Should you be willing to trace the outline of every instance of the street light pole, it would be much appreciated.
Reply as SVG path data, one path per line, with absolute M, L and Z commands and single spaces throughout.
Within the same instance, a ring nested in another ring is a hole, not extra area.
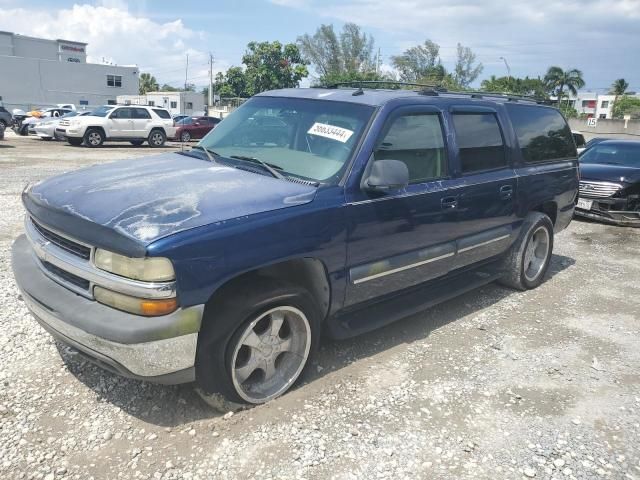
M 511 76 L 511 72 L 510 67 L 508 63 L 506 58 L 502 56 L 500 58 L 504 63 L 506 67 L 508 73 L 508 77 L 510 80 Z

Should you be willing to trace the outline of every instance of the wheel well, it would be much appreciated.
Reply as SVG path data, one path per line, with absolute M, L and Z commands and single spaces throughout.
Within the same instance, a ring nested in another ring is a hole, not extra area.
M 157 131 L 161 131 L 166 137 L 166 132 L 163 127 L 154 127 L 150 130 L 149 134 L 150 136 L 152 132 Z
M 556 202 L 549 201 L 539 205 L 531 210 L 536 211 L 546 214 L 551 220 L 553 225 L 555 225 L 557 216 L 557 206 Z
M 311 258 L 301 258 L 286 261 L 249 271 L 231 279 L 217 289 L 210 298 L 206 305 L 210 305 L 222 296 L 232 294 L 236 286 L 241 286 L 246 289 L 249 284 L 265 277 L 280 279 L 302 286 L 314 297 L 323 313 L 323 319 L 328 314 L 330 302 L 330 286 L 326 269 L 321 261 Z

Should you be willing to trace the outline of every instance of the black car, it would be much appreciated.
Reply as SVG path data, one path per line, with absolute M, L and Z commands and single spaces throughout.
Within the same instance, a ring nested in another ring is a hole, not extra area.
M 586 150 L 580 157 L 580 184 L 579 197 L 575 214 L 609 223 L 620 225 L 640 226 L 640 141 L 620 140 L 603 140 Z

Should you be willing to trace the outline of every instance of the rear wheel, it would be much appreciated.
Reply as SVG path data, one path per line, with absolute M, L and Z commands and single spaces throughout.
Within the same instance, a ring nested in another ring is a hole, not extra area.
M 201 388 L 208 393 L 220 393 L 230 401 L 257 404 L 264 403 L 287 392 L 301 375 L 318 345 L 320 313 L 315 301 L 307 291 L 296 285 L 269 279 L 251 285 L 215 306 L 216 321 L 208 323 L 201 333 L 196 364 L 197 380 Z M 229 333 L 220 335 L 220 318 L 224 318 L 229 327 Z
M 161 147 L 165 144 L 166 136 L 162 130 L 156 130 L 151 131 L 148 138 L 148 142 L 151 147 Z
M 537 212 L 531 212 L 524 221 L 520 237 L 512 247 L 504 261 L 505 276 L 498 281 L 506 286 L 521 290 L 533 289 L 541 284 L 548 269 L 553 249 L 553 224 L 547 215 Z
M 86 146 L 93 148 L 98 147 L 102 145 L 104 141 L 104 134 L 99 129 L 93 128 L 89 128 L 86 132 L 84 136 L 84 142 Z
M 185 131 L 181 133 L 181 141 L 184 143 L 189 142 L 191 139 L 191 135 L 189 132 Z

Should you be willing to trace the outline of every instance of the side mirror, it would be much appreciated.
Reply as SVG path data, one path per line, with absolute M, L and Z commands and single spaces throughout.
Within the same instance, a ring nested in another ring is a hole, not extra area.
M 397 160 L 387 159 L 375 160 L 371 165 L 371 168 L 363 182 L 363 186 L 366 191 L 375 192 L 387 192 L 395 190 L 399 190 L 407 186 L 409 182 L 409 173 L 406 164 Z

